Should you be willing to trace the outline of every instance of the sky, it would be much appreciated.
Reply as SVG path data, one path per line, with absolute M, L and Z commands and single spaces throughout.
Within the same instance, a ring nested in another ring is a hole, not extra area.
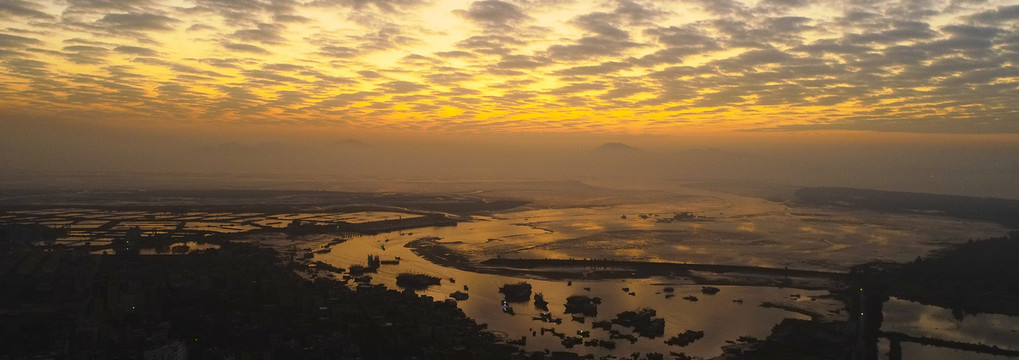
M 14 181 L 31 172 L 271 172 L 455 178 L 569 178 L 634 174 L 673 179 L 731 178 L 1018 197 L 1019 140 L 1019 1 L 985 0 L 754 0 L 625 1 L 535 0 L 0 0 L 0 168 Z M 604 142 L 623 142 L 642 151 L 591 163 L 589 151 Z
M 359 130 L 451 132 L 564 132 L 642 134 L 672 134 L 696 131 L 782 131 L 849 130 L 930 133 L 1019 133 L 1019 2 L 973 0 L 835 1 L 767 0 L 744 2 L 733 0 L 654 1 L 489 0 L 479 1 L 427 0 L 58 0 L 0 0 L 0 109 L 6 119 L 59 118 L 113 124 L 256 124 Z

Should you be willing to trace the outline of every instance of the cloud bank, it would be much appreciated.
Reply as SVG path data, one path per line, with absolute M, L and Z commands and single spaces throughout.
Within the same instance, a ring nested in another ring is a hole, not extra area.
M 776 131 L 845 130 L 933 133 L 1019 133 L 1019 5 L 1003 1 L 900 0 L 896 1 L 698 0 L 682 1 L 565 1 L 189 0 L 181 3 L 150 0 L 103 0 L 37 1 L 0 0 L 0 114 L 25 113 L 96 121 L 300 125 L 363 129 L 465 132 L 528 131 L 666 133 L 693 130 Z

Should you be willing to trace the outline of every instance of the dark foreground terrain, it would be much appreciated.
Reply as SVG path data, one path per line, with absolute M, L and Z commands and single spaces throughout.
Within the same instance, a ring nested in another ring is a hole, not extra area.
M 379 287 L 363 287 L 354 291 L 342 283 L 324 279 L 309 281 L 278 262 L 274 251 L 247 245 L 229 244 L 220 249 L 179 256 L 108 256 L 83 254 L 74 250 L 27 248 L 5 253 L 0 284 L 6 290 L 0 296 L 0 358 L 33 358 L 37 356 L 138 359 L 146 354 L 187 352 L 192 359 L 252 358 L 365 359 L 406 358 L 441 359 L 503 359 L 515 352 L 465 316 L 455 305 Z

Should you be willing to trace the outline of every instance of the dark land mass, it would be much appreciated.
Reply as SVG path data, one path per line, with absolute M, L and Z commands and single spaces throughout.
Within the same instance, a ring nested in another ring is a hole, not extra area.
M 530 301 L 533 286 L 525 282 L 518 282 L 520 283 L 506 284 L 499 288 L 499 292 L 504 295 L 504 300 L 511 302 L 526 302 Z
M 27 244 L 33 242 L 51 242 L 66 233 L 66 230 L 54 229 L 44 225 L 36 224 L 0 224 L 0 240 L 7 244 L 14 243 L 23 243 Z
M 624 269 L 633 277 L 666 276 L 686 275 L 691 271 L 699 271 L 717 273 L 729 273 L 754 274 L 791 277 L 822 278 L 841 280 L 844 273 L 778 268 L 772 268 L 732 265 L 699 264 L 662 262 L 651 262 L 620 260 L 572 259 L 523 259 L 493 258 L 481 262 L 482 265 L 522 269 L 551 268 L 590 268 L 595 270 L 594 274 L 598 274 L 597 269 L 603 269 L 612 274 L 616 274 L 619 270 Z M 591 273 L 586 274 L 590 277 Z
M 814 319 L 821 318 L 822 314 L 802 308 L 766 301 L 758 305 L 765 308 L 777 308 L 791 312 L 793 312 L 808 316 Z
M 282 231 L 290 235 L 329 234 L 342 235 L 349 235 L 353 234 L 370 235 L 394 231 L 430 227 L 456 226 L 458 221 L 443 214 L 428 214 L 424 216 L 365 222 L 361 223 L 351 223 L 343 221 L 336 221 L 325 224 L 312 223 L 295 220 L 282 229 L 262 226 L 258 229 L 224 235 L 225 238 L 242 238 L 261 233 L 277 233 Z
M 482 263 L 487 266 L 503 266 L 509 268 L 501 271 L 525 272 L 543 268 L 562 268 L 577 267 L 617 269 L 622 268 L 631 269 L 630 277 L 646 275 L 681 276 L 688 270 L 722 273 L 741 273 L 782 276 L 818 277 L 836 279 L 851 286 L 830 291 L 845 302 L 850 316 L 848 321 L 811 321 L 787 319 L 775 327 L 769 337 L 763 340 L 748 339 L 744 347 L 736 346 L 725 349 L 726 354 L 736 359 L 877 359 L 877 340 L 882 337 L 897 342 L 905 341 L 980 353 L 1015 356 L 1016 351 L 978 344 L 968 344 L 905 334 L 880 332 L 883 304 L 891 296 L 952 309 L 958 318 L 975 313 L 992 313 L 1019 316 L 1019 264 L 1015 260 L 1015 254 L 1019 254 L 1019 232 L 1013 232 L 1006 237 L 972 241 L 939 251 L 930 257 L 905 264 L 887 263 L 874 263 L 857 266 L 848 274 L 738 266 L 658 263 L 605 260 L 505 259 L 492 259 Z M 761 304 L 801 313 L 818 319 L 816 314 L 800 309 L 772 304 Z
M 654 309 L 645 308 L 634 311 L 627 311 L 617 314 L 615 318 L 610 321 L 613 323 L 625 327 L 633 328 L 634 332 L 644 337 L 653 338 L 664 336 L 665 319 L 655 317 L 657 313 Z
M 674 336 L 666 341 L 666 344 L 674 346 L 679 346 L 681 347 L 686 346 L 704 337 L 704 331 L 687 330 Z
M 868 354 L 861 354 L 854 343 L 855 338 L 846 332 L 846 322 L 819 322 L 807 320 L 791 319 L 785 319 L 772 329 L 772 333 L 764 340 L 749 338 L 739 339 L 744 343 L 749 344 L 749 347 L 723 347 L 727 359 L 754 360 L 821 359 L 877 359 L 876 352 Z
M 854 267 L 849 276 L 849 282 L 857 292 L 853 294 L 851 289 L 844 294 L 850 313 L 860 324 L 861 344 L 864 344 L 864 353 L 875 354 L 877 340 L 882 337 L 892 340 L 892 355 L 901 350 L 898 343 L 904 341 L 991 354 L 1005 354 L 1002 349 L 972 344 L 964 346 L 950 341 L 910 336 L 897 333 L 885 333 L 880 331 L 883 320 L 883 304 L 892 296 L 911 301 L 952 309 L 953 315 L 961 319 L 968 313 L 992 313 L 1019 316 L 1019 309 L 1015 306 L 1019 301 L 1019 265 L 1014 258 L 1019 249 L 1019 232 L 1012 231 L 1009 236 L 968 242 L 941 251 L 926 259 L 919 258 L 915 261 L 907 264 L 889 263 L 869 263 Z
M 597 297 L 590 297 L 582 295 L 571 295 L 566 300 L 564 313 L 571 314 L 581 314 L 585 316 L 590 316 L 592 317 L 597 316 L 597 306 L 601 303 L 601 299 Z
M 980 344 L 975 344 L 950 341 L 934 338 L 913 336 L 897 332 L 882 332 L 881 336 L 889 339 L 893 344 L 903 342 L 911 342 L 920 344 L 980 353 L 1013 357 L 1019 356 L 1019 351 L 1015 350 L 1003 349 L 996 346 L 991 346 Z M 901 359 L 901 344 L 896 351 L 896 345 L 892 345 L 890 360 Z
M 650 271 L 639 272 L 629 268 L 613 268 L 601 267 L 594 271 L 581 272 L 572 270 L 578 268 L 586 268 L 591 265 L 578 263 L 572 266 L 552 265 L 545 264 L 526 267 L 503 266 L 502 264 L 486 262 L 496 259 L 487 260 L 480 263 L 474 262 L 468 257 L 438 242 L 439 239 L 425 237 L 406 243 L 405 247 L 410 248 L 413 253 L 433 263 L 443 266 L 471 272 L 523 277 L 535 277 L 560 280 L 581 279 L 593 280 L 600 279 L 618 279 L 643 278 L 656 275 L 667 276 L 684 276 L 687 272 L 675 272 L 657 273 Z M 515 259 L 542 262 L 550 259 Z M 723 281 L 716 284 L 727 285 L 731 284 Z
M 918 258 L 913 262 L 905 264 L 873 263 L 856 266 L 852 272 L 854 277 L 881 294 L 951 309 L 959 318 L 968 313 L 993 313 L 1019 316 L 1019 270 L 1019 263 L 1015 260 L 1019 251 L 1019 231 L 1012 231 L 1009 236 L 968 242 L 940 251 L 927 258 Z
M 0 258 L 0 324 L 0 357 L 31 358 L 38 356 L 62 358 L 138 359 L 148 354 L 185 352 L 191 359 L 226 358 L 365 359 L 508 359 L 519 350 L 497 342 L 496 338 L 469 319 L 455 305 L 379 287 L 363 287 L 354 292 L 343 283 L 322 279 L 308 281 L 280 262 L 274 251 L 243 244 L 228 244 L 219 249 L 177 256 L 90 255 L 71 249 L 24 248 L 4 253 Z
M 342 228 L 352 231 L 370 234 L 427 227 L 456 226 L 458 221 L 449 218 L 442 214 L 430 214 L 419 217 L 404 219 L 396 219 L 376 221 L 357 224 L 343 223 L 337 227 Z
M 396 278 L 396 282 L 397 286 L 409 289 L 418 290 L 422 290 L 434 285 L 440 285 L 441 279 L 437 277 L 425 274 L 405 273 L 400 273 Z
M 469 258 L 452 250 L 438 242 L 439 238 L 431 237 L 424 237 L 408 242 L 403 246 L 411 249 L 415 254 L 433 263 L 455 268 L 462 270 L 472 271 L 475 267 Z
M 964 219 L 985 221 L 999 224 L 1014 229 L 1019 229 L 1019 200 L 932 194 L 829 187 L 809 187 L 797 190 L 794 194 L 795 201 L 803 204 L 846 207 L 878 211 L 937 214 Z

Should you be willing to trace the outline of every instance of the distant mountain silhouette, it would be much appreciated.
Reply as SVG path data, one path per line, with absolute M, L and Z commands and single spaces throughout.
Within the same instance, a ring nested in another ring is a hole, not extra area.
M 643 153 L 643 150 L 620 142 L 607 142 L 595 148 L 591 151 L 592 154 L 606 156 L 616 156 L 635 155 Z

